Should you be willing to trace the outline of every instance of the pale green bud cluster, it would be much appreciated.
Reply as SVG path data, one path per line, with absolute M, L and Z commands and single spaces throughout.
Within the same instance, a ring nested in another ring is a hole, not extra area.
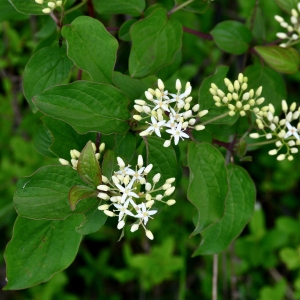
M 293 8 L 291 11 L 290 24 L 284 20 L 284 18 L 278 15 L 275 15 L 275 19 L 280 25 L 283 28 L 287 31 L 287 33 L 283 32 L 279 32 L 275 35 L 279 38 L 284 40 L 286 39 L 287 41 L 283 43 L 282 42 L 279 46 L 284 48 L 296 43 L 297 40 L 297 43 L 299 38 L 300 32 L 300 19 L 299 15 L 300 11 L 300 1 L 297 5 L 297 9 Z
M 71 163 L 68 161 L 62 158 L 59 158 L 59 162 L 63 165 L 71 165 L 76 171 L 78 163 L 78 159 L 81 153 L 77 150 L 76 149 L 72 149 L 71 151 L 70 149 Z M 96 146 L 93 142 L 92 144 L 93 150 L 94 150 L 96 159 L 99 160 L 102 152 L 105 150 L 105 143 L 101 143 L 99 147 L 98 152 Z
M 300 126 L 300 107 L 297 107 L 295 102 L 288 106 L 285 100 L 282 100 L 282 110 L 284 114 L 284 118 L 279 119 L 279 116 L 274 115 L 275 111 L 274 106 L 271 104 L 262 108 L 256 119 L 257 126 L 264 134 L 253 133 L 249 135 L 252 138 L 257 138 L 264 137 L 268 140 L 274 139 L 275 148 L 269 151 L 269 155 L 277 155 L 277 160 L 283 160 L 286 158 L 289 160 L 293 160 L 293 154 L 298 153 L 298 148 L 300 145 L 300 138 L 299 134 Z M 280 153 L 281 149 L 286 149 L 285 153 Z M 297 123 L 296 127 L 292 126 L 292 122 Z
M 36 3 L 42 5 L 43 7 L 42 12 L 46 14 L 50 14 L 55 8 L 60 7 L 62 6 L 63 2 L 62 0 L 49 0 L 51 1 L 45 0 L 35 0 Z
M 111 217 L 118 216 L 118 223 L 117 228 L 122 230 L 129 215 L 137 220 L 131 225 L 131 232 L 138 230 L 139 226 L 143 227 L 148 238 L 153 239 L 153 234 L 146 227 L 149 218 L 153 219 L 152 215 L 156 214 L 158 210 L 150 210 L 156 201 L 161 202 L 169 206 L 174 205 L 176 201 L 172 199 L 165 201 L 163 199 L 170 196 L 174 191 L 176 187 L 171 184 L 175 182 L 175 178 L 170 178 L 166 180 L 164 184 L 159 187 L 157 185 L 161 178 L 160 172 L 153 176 L 152 183 L 147 177 L 153 166 L 152 163 L 144 167 L 143 159 L 141 155 L 139 155 L 137 164 L 134 169 L 131 169 L 129 164 L 127 167 L 122 158 L 118 157 L 117 159 L 119 167 L 119 170 L 114 173 L 110 180 L 106 177 L 102 175 L 102 184 L 97 187 L 99 192 L 97 197 L 102 200 L 109 201 L 108 204 L 102 204 L 97 208 L 103 211 L 107 216 Z
M 238 75 L 238 79 L 232 82 L 227 78 L 224 79 L 224 81 L 228 91 L 221 91 L 216 84 L 212 83 L 209 91 L 212 95 L 216 106 L 221 107 L 228 107 L 229 111 L 228 113 L 231 117 L 238 113 L 242 117 L 246 115 L 247 111 L 252 111 L 257 114 L 260 111 L 259 106 L 265 101 L 264 97 L 261 97 L 262 87 L 261 85 L 255 92 L 252 88 L 247 92 L 248 86 L 248 78 L 241 73 Z

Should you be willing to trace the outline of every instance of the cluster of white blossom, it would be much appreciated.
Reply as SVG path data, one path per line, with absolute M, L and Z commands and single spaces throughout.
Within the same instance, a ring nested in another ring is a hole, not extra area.
M 35 0 L 35 2 L 43 6 L 42 12 L 46 14 L 48 14 L 52 12 L 56 7 L 61 7 L 63 1 L 59 0 L 54 0 L 50 1 L 46 0 L 47 1 L 41 0 Z
M 284 113 L 284 118 L 280 119 L 280 117 L 274 115 L 275 111 L 274 106 L 271 104 L 263 108 L 257 116 L 256 122 L 259 129 L 263 130 L 263 134 L 253 133 L 249 135 L 251 138 L 255 138 L 264 137 L 269 140 L 275 139 L 274 141 L 276 148 L 269 151 L 269 155 L 275 155 L 279 154 L 276 159 L 280 161 L 286 158 L 289 160 L 293 160 L 293 154 L 298 153 L 298 148 L 297 148 L 300 144 L 300 138 L 299 134 L 300 126 L 300 107 L 297 109 L 295 102 L 291 104 L 289 108 L 285 100 L 282 100 L 282 110 Z M 290 123 L 297 121 L 297 128 Z M 286 149 L 285 153 L 278 154 L 282 149 Z
M 278 38 L 283 39 L 283 40 L 287 39 L 286 43 L 282 43 L 278 46 L 284 47 L 284 48 L 289 46 L 294 42 L 299 39 L 300 31 L 300 20 L 299 16 L 300 10 L 300 1 L 297 5 L 297 11 L 294 7 L 291 11 L 290 24 L 285 21 L 284 18 L 278 15 L 274 15 L 276 16 L 274 17 L 277 22 L 279 22 L 280 26 L 287 30 L 287 33 L 281 32 L 279 32 L 276 34 Z
M 137 220 L 131 225 L 131 232 L 138 230 L 141 225 L 144 229 L 147 237 L 152 240 L 154 238 L 152 232 L 146 228 L 147 221 L 153 218 L 152 216 L 157 213 L 157 210 L 151 210 L 151 208 L 156 201 L 162 202 L 170 206 L 176 203 L 174 199 L 163 201 L 163 198 L 170 196 L 174 192 L 175 188 L 172 184 L 175 180 L 175 178 L 169 178 L 161 187 L 155 187 L 160 180 L 161 174 L 157 174 L 152 178 L 152 182 L 148 181 L 147 176 L 153 167 L 152 163 L 145 167 L 142 156 L 139 154 L 136 168 L 130 168 L 130 165 L 126 166 L 123 160 L 119 157 L 117 157 L 119 168 L 119 170 L 114 173 L 110 181 L 107 177 L 102 176 L 102 184 L 97 187 L 99 191 L 98 197 L 103 200 L 107 201 L 109 203 L 100 205 L 98 209 L 103 211 L 107 216 L 111 217 L 118 216 L 118 223 L 117 228 L 122 229 L 125 225 L 128 216 L 129 216 Z M 161 192 L 157 194 L 160 190 Z M 152 195 L 154 193 L 157 195 Z
M 199 118 L 207 114 L 208 110 L 199 111 L 200 107 L 198 103 L 192 107 L 191 106 L 192 97 L 190 96 L 192 88 L 189 82 L 187 82 L 184 92 L 181 93 L 182 86 L 179 79 L 176 80 L 176 86 L 177 93 L 175 94 L 170 93 L 166 90 L 164 90 L 165 86 L 162 80 L 158 79 L 158 87 L 154 90 L 150 88 L 144 93 L 148 101 L 140 100 L 135 100 L 134 108 L 139 114 L 132 116 L 135 120 L 140 121 L 147 118 L 151 118 L 151 122 L 145 122 L 150 126 L 139 134 L 142 136 L 150 135 L 154 132 L 157 136 L 161 137 L 161 131 L 165 130 L 170 136 L 170 140 L 166 140 L 164 143 L 164 147 L 170 146 L 172 140 L 174 137 L 174 144 L 177 145 L 180 139 L 189 138 L 188 134 L 184 132 L 187 128 L 198 130 L 202 130 L 206 127 L 200 124 L 195 125 Z
M 77 169 L 78 159 L 81 153 L 77 150 L 76 149 L 72 149 L 71 151 L 70 149 L 71 163 L 68 161 L 62 158 L 59 158 L 59 162 L 63 165 L 71 165 L 75 170 Z M 93 143 L 92 142 L 93 151 L 94 149 L 96 159 L 99 160 L 100 158 L 101 153 L 103 152 L 105 148 L 105 144 L 103 143 L 101 143 L 98 150 L 100 151 L 97 154 L 97 149 L 95 144 Z
M 209 91 L 212 95 L 216 106 L 220 107 L 227 106 L 229 110 L 228 114 L 233 117 L 237 112 L 241 116 L 245 116 L 247 111 L 253 111 L 254 113 L 258 113 L 260 109 L 256 106 L 261 104 L 265 101 L 264 97 L 260 97 L 262 90 L 261 85 L 254 93 L 254 90 L 246 91 L 248 87 L 248 78 L 241 73 L 239 73 L 237 81 L 236 79 L 233 83 L 227 78 L 224 79 L 225 84 L 227 87 L 228 91 L 227 93 L 218 88 L 216 84 L 212 83 Z

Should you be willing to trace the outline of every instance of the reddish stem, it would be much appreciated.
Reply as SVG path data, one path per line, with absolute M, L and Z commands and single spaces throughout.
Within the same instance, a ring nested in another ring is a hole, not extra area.
M 183 31 L 197 36 L 207 40 L 213 40 L 213 37 L 209 34 L 203 33 L 193 29 L 187 27 L 183 27 Z

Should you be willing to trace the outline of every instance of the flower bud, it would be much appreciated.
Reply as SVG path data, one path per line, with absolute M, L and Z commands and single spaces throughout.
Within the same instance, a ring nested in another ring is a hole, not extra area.
M 145 232 L 147 237 L 151 240 L 155 239 L 154 238 L 154 237 L 151 231 L 150 230 L 146 230 Z
M 105 205 L 100 205 L 98 208 L 98 210 L 109 210 L 107 209 L 111 206 L 107 204 L 103 204 Z
M 195 128 L 196 131 L 200 131 L 205 129 L 205 126 L 200 124 L 198 125 L 196 125 Z
M 139 226 L 139 224 L 133 224 L 130 230 L 132 232 L 134 232 L 138 230 Z
M 201 117 L 205 116 L 208 112 L 208 110 L 202 110 L 204 111 L 200 111 L 198 114 L 199 117 Z
M 276 150 L 278 149 L 275 149 L 271 150 L 267 153 L 270 155 L 276 155 L 278 151 Z
M 282 100 L 282 108 L 283 112 L 285 112 L 286 113 L 288 109 L 287 103 L 286 100 Z
M 166 190 L 172 187 L 173 186 L 169 183 L 165 183 L 162 187 L 163 190 Z
M 153 97 L 152 92 L 151 94 L 148 90 L 147 92 L 146 90 L 145 95 L 148 100 L 153 100 Z
M 255 139 L 260 137 L 261 136 L 257 133 L 252 133 L 248 136 L 251 138 Z
M 175 188 L 173 185 L 172 187 L 166 190 L 164 194 L 164 196 L 168 196 L 172 194 L 174 192 Z
M 108 194 L 100 192 L 101 193 L 98 193 L 97 197 L 104 200 L 108 200 L 110 197 Z
M 42 0 L 36 0 L 34 1 L 38 4 L 43 4 L 44 1 Z
M 177 202 L 173 199 L 171 199 L 169 200 L 165 203 L 169 206 L 173 205 Z
M 104 212 L 107 216 L 112 217 L 116 215 L 112 212 L 108 210 L 104 210 Z
M 60 7 L 61 5 L 62 7 L 62 0 L 58 0 L 60 1 L 56 1 L 56 6 Z
M 171 141 L 170 140 L 166 140 L 163 145 L 165 147 L 169 147 L 171 143 Z
M 200 107 L 199 104 L 197 104 L 191 109 L 195 112 L 197 112 L 198 111 Z
M 98 185 L 97 188 L 98 190 L 105 191 L 109 191 L 110 189 L 110 187 L 106 185 Z
M 146 175 L 152 170 L 153 164 L 149 164 L 144 170 L 144 174 L 146 174 Z
M 126 221 L 122 220 L 118 223 L 117 227 L 119 230 L 123 228 L 125 224 L 125 222 Z
M 278 161 L 281 161 L 285 159 L 285 154 L 280 154 L 277 158 Z
M 158 173 L 153 177 L 152 181 L 153 179 L 153 183 L 157 183 L 160 179 L 161 177 L 161 175 L 162 174 Z
M 146 205 L 147 208 L 151 208 L 153 205 L 155 201 L 153 200 L 151 200 L 147 202 Z
M 160 90 L 164 90 L 164 85 L 162 80 L 160 79 L 158 79 L 158 87 Z
M 57 5 L 53 2 L 48 2 L 48 6 L 52 9 L 54 9 L 56 6 Z
M 152 187 L 151 183 L 147 182 L 145 185 L 145 189 L 146 191 L 150 191 Z
M 166 182 L 167 183 L 173 184 L 171 183 L 175 182 L 176 179 L 177 178 L 174 177 L 167 179 Z
M 179 79 L 178 80 L 177 78 L 175 87 L 177 91 L 180 91 L 182 87 L 181 83 Z
M 159 201 L 162 200 L 163 196 L 160 194 L 159 194 L 154 198 Z
M 69 161 L 66 160 L 62 158 L 59 158 L 59 162 L 63 165 L 70 165 Z

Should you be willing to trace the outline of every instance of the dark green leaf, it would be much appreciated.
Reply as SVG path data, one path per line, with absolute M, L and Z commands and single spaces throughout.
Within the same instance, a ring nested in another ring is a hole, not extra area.
M 69 198 L 70 208 L 74 211 L 78 202 L 81 200 L 88 198 L 96 198 L 98 193 L 97 190 L 93 189 L 89 188 L 91 187 L 81 186 L 76 186 L 72 187 L 69 193 Z
M 62 121 L 52 118 L 48 116 L 43 116 L 42 120 L 47 128 L 49 129 L 52 139 L 52 143 L 50 149 L 57 157 L 65 159 L 69 161 L 71 157 L 70 156 L 70 150 L 76 149 L 80 152 L 84 147 L 89 140 L 96 141 L 96 133 L 88 133 L 83 135 L 76 132 L 73 127 L 66 123 Z
M 136 144 L 136 136 L 129 132 L 125 135 L 117 135 L 115 136 L 116 144 L 114 151 L 116 155 L 121 157 L 124 161 L 130 162 L 135 152 Z
M 58 84 L 62 82 L 68 75 L 74 63 L 67 57 L 66 51 L 66 47 L 55 44 L 51 46 L 43 48 L 36 52 L 26 65 L 24 72 L 24 78 L 23 82 L 24 92 L 25 96 L 33 111 L 37 110 L 35 106 L 32 102 L 32 98 L 40 93 L 46 89 L 50 87 Z
M 290 74 L 297 72 L 298 70 L 300 59 L 299 53 L 295 49 L 290 47 L 288 48 L 284 48 L 277 46 L 257 46 L 253 48 L 259 54 L 270 67 L 279 72 Z
M 208 8 L 210 4 L 210 1 L 194 1 L 189 4 L 184 6 L 182 9 L 193 13 L 197 13 L 201 14 L 205 12 Z M 176 5 L 179 5 L 184 3 L 188 1 L 184 0 L 175 0 Z
M 103 158 L 102 171 L 104 176 L 108 177 L 106 178 L 111 178 L 114 173 L 117 167 L 117 157 L 113 151 L 109 150 L 107 150 Z
M 82 81 L 78 81 L 68 85 L 58 86 L 49 89 L 36 97 L 34 101 L 39 110 L 46 114 L 69 123 L 78 133 L 86 133 L 92 131 L 101 132 L 105 134 L 118 133 L 124 133 L 128 130 L 129 126 L 126 121 L 129 117 L 129 113 L 127 110 L 128 101 L 122 92 L 115 88 L 109 85 Z
M 76 228 L 76 231 L 84 235 L 90 234 L 98 231 L 105 223 L 107 219 L 107 215 L 105 215 L 103 211 L 99 210 L 97 205 L 97 206 L 92 208 L 84 214 L 85 216 L 85 220 L 80 226 Z
M 182 26 L 177 20 L 167 19 L 167 13 L 163 8 L 158 8 L 147 17 L 144 19 L 135 23 L 131 28 L 132 47 L 129 59 L 129 71 L 132 77 L 142 77 L 153 74 L 163 67 L 171 63 L 174 59 L 175 55 L 181 47 L 182 31 Z
M 297 5 L 299 1 L 297 0 L 275 0 L 280 7 L 286 11 L 286 12 L 291 13 L 292 8 L 297 8 Z
M 70 167 L 66 166 L 48 166 L 39 169 L 31 176 L 22 178 L 18 181 L 17 188 L 14 198 L 15 207 L 19 215 L 33 219 L 50 219 L 54 220 L 59 219 L 65 219 L 70 215 L 76 213 L 81 213 L 87 211 L 92 206 L 98 203 L 97 199 L 92 200 L 88 199 L 81 201 L 77 206 L 74 212 L 71 211 L 68 199 L 68 195 L 71 188 L 76 185 L 82 185 L 82 181 L 77 172 Z
M 0 0 L 0 9 L 1 13 L 0 18 L 0 22 L 2 22 L 8 20 L 23 20 L 28 19 L 29 16 L 27 16 L 21 13 L 16 13 L 16 10 L 12 3 L 6 0 Z
M 89 73 L 93 81 L 105 83 L 112 83 L 112 75 L 116 59 L 116 54 L 118 46 L 118 43 L 115 38 L 111 35 L 107 31 L 101 22 L 90 17 L 82 16 L 77 18 L 69 25 L 64 26 L 62 29 L 62 35 L 67 40 L 68 48 L 68 56 L 73 60 L 77 67 Z
M 236 165 L 228 165 L 227 169 L 228 169 L 230 189 L 226 202 L 224 217 L 218 222 L 208 227 L 201 232 L 203 238 L 199 247 L 194 253 L 194 256 L 198 255 L 220 253 L 226 249 L 234 239 L 238 236 L 249 221 L 253 213 L 256 196 L 256 191 L 254 183 L 248 173 L 242 168 Z
M 285 83 L 281 75 L 267 66 L 257 63 L 257 64 L 249 66 L 245 69 L 244 74 L 248 79 L 248 87 L 249 89 L 253 88 L 255 91 L 259 86 L 263 86 L 262 95 L 266 99 L 264 105 L 270 102 L 274 105 L 275 109 L 281 109 L 281 103 L 282 99 L 286 99 L 287 95 Z
M 82 151 L 78 159 L 78 163 L 77 168 L 78 173 L 84 182 L 95 187 L 96 187 L 101 184 L 102 180 L 101 170 L 99 164 L 99 163 L 95 156 L 95 153 L 92 146 L 92 142 L 90 140 Z
M 229 189 L 227 177 L 227 172 L 224 158 L 220 152 L 210 144 L 204 143 L 199 144 L 191 142 L 188 148 L 188 163 L 190 170 L 190 181 L 187 196 L 189 200 L 196 208 L 198 213 L 198 217 L 195 230 L 191 235 L 195 235 L 210 225 L 220 220 L 223 216 L 225 209 L 225 201 Z
M 118 38 L 124 41 L 131 41 L 130 33 L 130 29 L 133 24 L 137 22 L 137 20 L 135 19 L 130 19 L 128 20 L 122 24 L 118 32 Z
M 93 4 L 95 8 L 96 11 L 100 14 L 125 14 L 133 16 L 140 16 L 145 7 L 145 0 L 108 0 L 110 1 L 104 0 L 93 0 Z
M 35 149 L 41 154 L 45 156 L 51 157 L 55 157 L 55 155 L 50 151 L 50 147 L 52 142 L 52 137 L 50 132 L 47 128 L 46 126 L 42 125 L 41 126 L 40 125 L 35 133 L 33 141 Z
M 239 22 L 235 21 L 223 21 L 225 22 L 218 23 L 211 32 L 215 42 L 220 49 L 226 52 L 238 55 L 246 52 L 252 39 L 251 31 L 245 26 Z
M 44 9 L 43 5 L 38 4 L 33 0 L 23 1 L 25 0 L 9 0 L 9 1 L 15 8 L 18 11 L 25 14 L 29 14 L 34 15 L 32 14 L 39 15 L 44 15 L 44 13 L 42 11 L 43 7 Z
M 6 249 L 5 254 L 7 278 L 8 282 L 4 290 L 14 290 L 23 289 L 49 280 L 54 274 L 63 270 L 69 266 L 73 261 L 78 251 L 81 239 L 81 235 L 75 231 L 75 227 L 82 222 L 83 217 L 79 215 L 71 216 L 65 220 L 61 221 L 45 220 L 34 220 L 18 217 L 14 226 L 13 236 Z

